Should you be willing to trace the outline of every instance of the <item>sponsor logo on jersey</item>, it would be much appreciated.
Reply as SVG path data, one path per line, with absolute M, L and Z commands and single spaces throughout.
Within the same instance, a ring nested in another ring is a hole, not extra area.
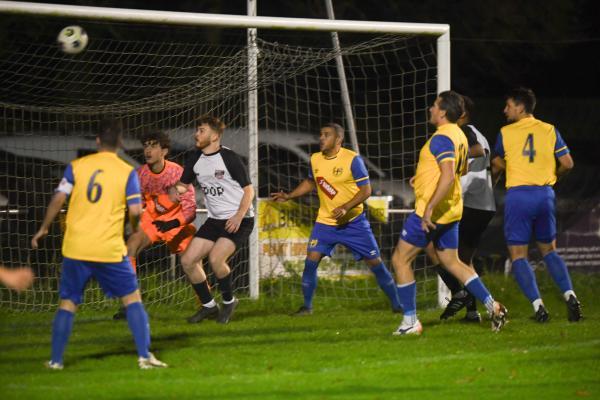
M 316 181 L 318 186 L 322 190 L 325 195 L 331 199 L 332 199 L 336 196 L 338 192 L 325 178 L 321 177 L 317 177 Z
M 200 185 L 201 188 L 203 192 L 206 196 L 221 196 L 224 192 L 224 188 L 221 186 L 214 186 Z
M 225 175 L 225 171 L 223 170 L 215 170 L 214 176 L 218 179 L 223 179 Z
M 332 172 L 334 176 L 340 176 L 343 172 L 343 168 L 341 167 L 334 167 Z

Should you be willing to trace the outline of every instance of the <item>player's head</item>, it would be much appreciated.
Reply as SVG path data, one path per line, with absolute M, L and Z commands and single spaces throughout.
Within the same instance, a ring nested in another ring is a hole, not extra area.
M 461 116 L 457 122 L 459 125 L 463 125 L 467 124 L 471 121 L 472 115 L 473 115 L 475 106 L 473 101 L 470 97 L 463 95 L 462 95 L 464 103 L 464 112 Z
M 158 163 L 163 163 L 165 158 L 168 153 L 170 146 L 170 137 L 163 131 L 156 130 L 145 133 L 140 141 L 142 143 L 144 150 L 144 155 L 146 163 L 151 166 Z
M 205 115 L 198 118 L 196 126 L 197 128 L 195 135 L 196 143 L 196 148 L 203 149 L 212 144 L 215 143 L 219 144 L 225 128 L 225 124 L 218 118 L 210 115 Z
M 344 128 L 340 125 L 336 123 L 331 122 L 323 125 L 320 130 L 320 135 L 319 139 L 321 151 L 326 153 L 341 147 L 344 139 Z
M 121 146 L 122 140 L 122 132 L 123 130 L 121 121 L 114 119 L 103 119 L 100 123 L 96 139 L 98 145 L 102 150 L 115 151 Z
M 463 114 L 464 112 L 464 101 L 461 95 L 453 91 L 445 91 L 440 93 L 430 108 L 430 121 L 433 125 L 438 126 L 448 123 L 456 123 Z
M 508 122 L 515 122 L 523 118 L 533 114 L 536 104 L 536 97 L 534 93 L 531 89 L 523 87 L 519 87 L 511 90 L 506 94 L 505 99 L 506 103 L 505 104 L 504 113 Z

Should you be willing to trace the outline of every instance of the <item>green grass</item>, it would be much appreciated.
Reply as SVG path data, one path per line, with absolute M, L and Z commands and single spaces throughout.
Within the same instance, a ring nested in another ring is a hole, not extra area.
M 401 316 L 392 314 L 382 301 L 344 305 L 328 304 L 317 298 L 315 315 L 294 319 L 286 314 L 298 305 L 298 299 L 284 298 L 242 302 L 233 321 L 225 327 L 208 320 L 196 325 L 188 325 L 183 318 L 192 313 L 192 309 L 163 307 L 150 309 L 154 351 L 157 356 L 171 366 L 167 370 L 137 370 L 135 350 L 126 323 L 111 320 L 112 311 L 82 311 L 77 317 L 65 360 L 65 371 L 49 371 L 41 366 L 49 357 L 52 313 L 20 313 L 0 312 L 0 399 L 116 399 L 183 398 L 256 399 L 306 398 L 339 399 L 492 399 L 496 398 L 531 399 L 600 398 L 600 306 L 595 295 L 600 284 L 600 276 L 574 275 L 574 283 L 584 307 L 586 320 L 576 324 L 566 322 L 566 307 L 545 273 L 538 277 L 552 320 L 543 326 L 530 320 L 531 308 L 512 280 L 499 276 L 486 276 L 485 280 L 495 295 L 509 307 L 510 323 L 498 334 L 491 332 L 488 321 L 479 325 L 468 325 L 455 321 L 439 323 L 439 310 L 420 310 L 425 333 L 420 337 L 394 337 L 390 334 L 398 325 Z

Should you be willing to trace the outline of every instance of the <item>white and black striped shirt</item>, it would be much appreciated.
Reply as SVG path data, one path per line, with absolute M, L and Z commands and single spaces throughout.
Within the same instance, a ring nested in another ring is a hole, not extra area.
M 246 168 L 238 155 L 228 148 L 222 146 L 218 151 L 210 154 L 205 154 L 200 150 L 191 153 L 185 163 L 184 170 L 180 179 L 183 184 L 190 184 L 196 179 L 204 195 L 209 218 L 224 220 L 231 218 L 238 210 L 244 193 L 243 188 L 251 184 Z M 252 205 L 244 217 L 254 217 Z

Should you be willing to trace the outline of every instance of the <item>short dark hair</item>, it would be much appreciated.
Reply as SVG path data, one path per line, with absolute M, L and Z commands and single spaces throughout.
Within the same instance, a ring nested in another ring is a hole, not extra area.
M 438 96 L 440 99 L 439 105 L 440 109 L 446 111 L 446 117 L 451 123 L 455 123 L 463 114 L 465 109 L 464 104 L 463 96 L 454 91 L 450 90 L 448 91 L 441 92 Z
M 532 89 L 524 87 L 519 87 L 511 89 L 506 95 L 505 98 L 506 100 L 511 99 L 517 104 L 522 104 L 524 107 L 526 113 L 531 114 L 533 113 L 536 105 L 536 98 L 535 94 Z
M 463 95 L 464 106 L 464 110 L 465 114 L 468 119 L 472 119 L 474 112 L 475 108 L 475 104 L 471 98 L 465 95 Z
M 117 149 L 121 144 L 122 139 L 123 127 L 121 120 L 111 119 L 104 119 L 100 121 L 98 132 L 97 136 L 100 142 L 100 145 L 111 149 Z
M 210 115 L 203 115 L 197 119 L 197 127 L 199 127 L 203 124 L 207 124 L 212 130 L 216 132 L 221 136 L 223 133 L 226 126 L 224 122 L 217 117 Z
M 143 145 L 147 142 L 151 141 L 155 141 L 159 143 L 160 147 L 163 149 L 170 149 L 170 138 L 164 131 L 158 130 L 154 130 L 148 132 L 144 134 L 140 140 L 141 144 Z
M 324 128 L 332 128 L 336 133 L 336 134 L 342 141 L 343 142 L 345 134 L 344 128 L 339 124 L 333 122 L 329 122 L 322 125 L 321 129 Z

